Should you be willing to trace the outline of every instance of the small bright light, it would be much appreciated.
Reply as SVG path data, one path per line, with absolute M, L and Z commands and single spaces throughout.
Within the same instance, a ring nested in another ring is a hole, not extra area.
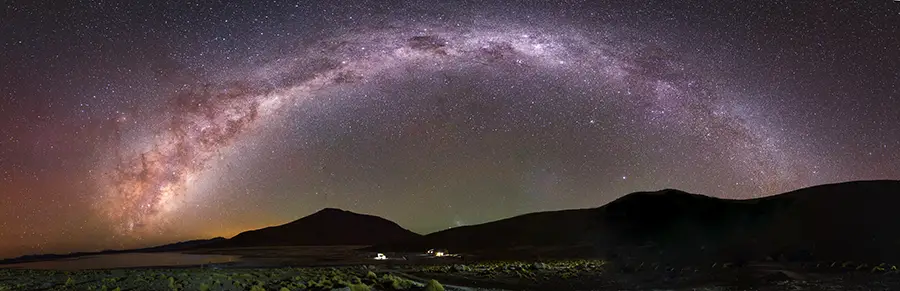
M 387 260 L 387 257 L 382 253 L 378 253 L 374 259 L 377 260 Z
M 435 256 L 440 257 L 445 256 L 445 253 L 440 251 L 439 251 L 435 253 Z

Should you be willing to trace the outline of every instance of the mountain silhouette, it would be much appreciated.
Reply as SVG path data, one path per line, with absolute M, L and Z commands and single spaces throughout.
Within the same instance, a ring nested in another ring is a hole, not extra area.
M 589 257 L 647 262 L 693 263 L 700 262 L 740 262 L 766 260 L 809 261 L 846 261 L 875 263 L 900 261 L 900 215 L 900 181 L 881 180 L 849 182 L 816 186 L 767 197 L 743 200 L 722 199 L 670 189 L 628 194 L 601 207 L 531 213 L 487 223 L 453 228 L 422 236 L 405 229 L 391 221 L 375 216 L 328 208 L 286 224 L 243 232 L 229 239 L 218 238 L 183 242 L 150 248 L 57 255 L 32 255 L 0 261 L 8 263 L 76 257 L 85 255 L 133 252 L 153 252 L 242 247 L 285 246 L 329 246 L 360 245 L 371 251 L 423 252 L 429 249 L 442 249 L 476 256 L 517 259 L 564 257 L 582 258 Z
M 210 239 L 201 239 L 178 242 L 169 244 L 145 248 L 126 250 L 120 252 L 173 252 L 192 249 L 202 247 L 206 245 L 213 244 L 226 241 L 226 239 L 222 237 L 217 237 Z
M 175 252 L 196 249 L 211 244 L 227 240 L 222 237 L 216 237 L 211 239 L 197 239 L 144 248 L 117 250 L 107 250 L 96 252 L 76 252 L 65 254 L 45 254 L 25 255 L 13 258 L 9 258 L 0 260 L 0 265 L 31 262 L 38 261 L 45 261 L 81 257 L 85 256 L 102 255 L 129 253 L 144 253 L 167 252 Z
M 532 213 L 483 224 L 453 228 L 405 241 L 374 246 L 370 250 L 387 251 L 419 251 L 432 248 L 444 248 L 458 252 L 472 252 L 487 256 L 556 256 L 648 259 L 670 261 L 724 260 L 735 261 L 774 259 L 802 261 L 807 260 L 832 260 L 866 262 L 900 261 L 900 218 L 895 214 L 900 206 L 900 181 L 877 181 L 859 181 L 817 186 L 762 198 L 743 200 L 720 199 L 671 189 L 652 192 L 640 192 L 629 194 L 601 207 L 595 208 Z
M 420 235 L 405 229 L 393 222 L 377 216 L 361 214 L 333 208 L 325 208 L 315 213 L 286 224 L 242 232 L 227 240 L 203 246 L 203 248 L 243 247 L 260 246 L 325 246 L 348 245 L 372 245 L 418 238 Z

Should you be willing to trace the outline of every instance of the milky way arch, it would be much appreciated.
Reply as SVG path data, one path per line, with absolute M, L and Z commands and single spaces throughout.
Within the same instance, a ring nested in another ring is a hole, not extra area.
M 658 47 L 561 26 L 552 29 L 507 23 L 484 23 L 477 27 L 447 26 L 394 26 L 377 29 L 366 29 L 322 40 L 250 72 L 232 73 L 236 82 L 203 86 L 181 92 L 172 98 L 161 114 L 165 122 L 155 133 L 136 144 L 122 144 L 113 162 L 104 165 L 104 197 L 97 206 L 125 233 L 152 231 L 166 225 L 172 211 L 177 210 L 193 181 L 207 169 L 220 152 L 257 128 L 264 127 L 291 107 L 316 101 L 317 93 L 338 86 L 351 86 L 382 74 L 400 76 L 421 70 L 474 67 L 518 68 L 522 70 L 556 72 L 583 86 L 616 93 L 603 98 L 616 98 L 609 101 L 636 109 L 643 122 L 662 129 L 689 132 L 699 139 L 715 139 L 751 179 L 788 175 L 789 169 L 784 152 L 777 146 L 777 136 L 732 108 L 725 92 Z

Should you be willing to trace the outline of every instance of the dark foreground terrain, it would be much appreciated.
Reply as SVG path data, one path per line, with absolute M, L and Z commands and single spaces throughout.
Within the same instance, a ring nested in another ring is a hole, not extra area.
M 181 268 L 125 269 L 70 271 L 0 269 L 0 290 L 255 290 L 479 290 L 900 290 L 900 274 L 893 265 L 857 265 L 850 262 L 819 263 L 789 266 L 772 262 L 736 267 L 726 263 L 706 266 L 674 268 L 655 264 L 619 265 L 600 260 L 565 260 L 566 261 L 530 262 L 513 261 L 431 265 L 391 264 L 334 267 L 282 268 L 224 268 L 213 266 Z
M 533 213 L 482 224 L 458 227 L 421 236 L 383 218 L 335 209 L 326 209 L 283 225 L 248 231 L 229 239 L 198 240 L 145 249 L 97 253 L 180 252 L 197 255 L 221 255 L 241 257 L 233 263 L 179 268 L 146 268 L 63 272 L 0 269 L 0 290 L 342 290 L 441 290 L 426 286 L 432 279 L 443 283 L 446 290 L 899 290 L 900 274 L 895 266 L 880 262 L 900 262 L 900 221 L 894 218 L 900 199 L 900 181 L 859 181 L 811 187 L 769 197 L 746 200 L 727 200 L 673 190 L 632 193 L 601 207 Z M 1 261 L 10 264 L 85 256 L 81 254 L 27 256 Z M 429 250 L 451 250 L 460 257 L 422 256 Z M 383 253 L 393 260 L 374 261 L 374 253 Z M 576 260 L 570 258 L 603 258 L 607 260 Z
M 541 251 L 542 256 L 589 257 L 610 258 L 623 254 L 639 260 L 666 261 L 671 264 L 686 265 L 719 261 L 762 261 L 769 257 L 797 261 L 850 261 L 874 263 L 885 261 L 900 262 L 900 248 L 895 247 L 900 240 L 900 221 L 894 217 L 900 202 L 900 181 L 857 181 L 811 187 L 778 195 L 746 200 L 721 199 L 670 189 L 651 192 L 639 192 L 626 195 L 601 207 L 531 213 L 483 224 L 456 227 L 407 240 L 372 246 L 371 251 L 419 251 L 435 248 L 443 248 L 462 253 L 478 253 L 483 257 L 499 251 L 507 253 L 522 247 L 553 249 L 551 253 Z M 526 258 L 535 252 L 528 251 L 510 255 L 519 259 Z

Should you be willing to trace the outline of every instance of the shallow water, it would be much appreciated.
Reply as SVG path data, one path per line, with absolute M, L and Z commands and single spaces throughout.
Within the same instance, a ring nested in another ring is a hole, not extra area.
M 124 253 L 120 254 L 95 255 L 47 261 L 33 262 L 5 265 L 0 266 L 6 268 L 39 269 L 70 270 L 120 268 L 187 266 L 209 264 L 238 263 L 242 261 L 240 256 L 224 255 L 207 255 L 172 253 Z

